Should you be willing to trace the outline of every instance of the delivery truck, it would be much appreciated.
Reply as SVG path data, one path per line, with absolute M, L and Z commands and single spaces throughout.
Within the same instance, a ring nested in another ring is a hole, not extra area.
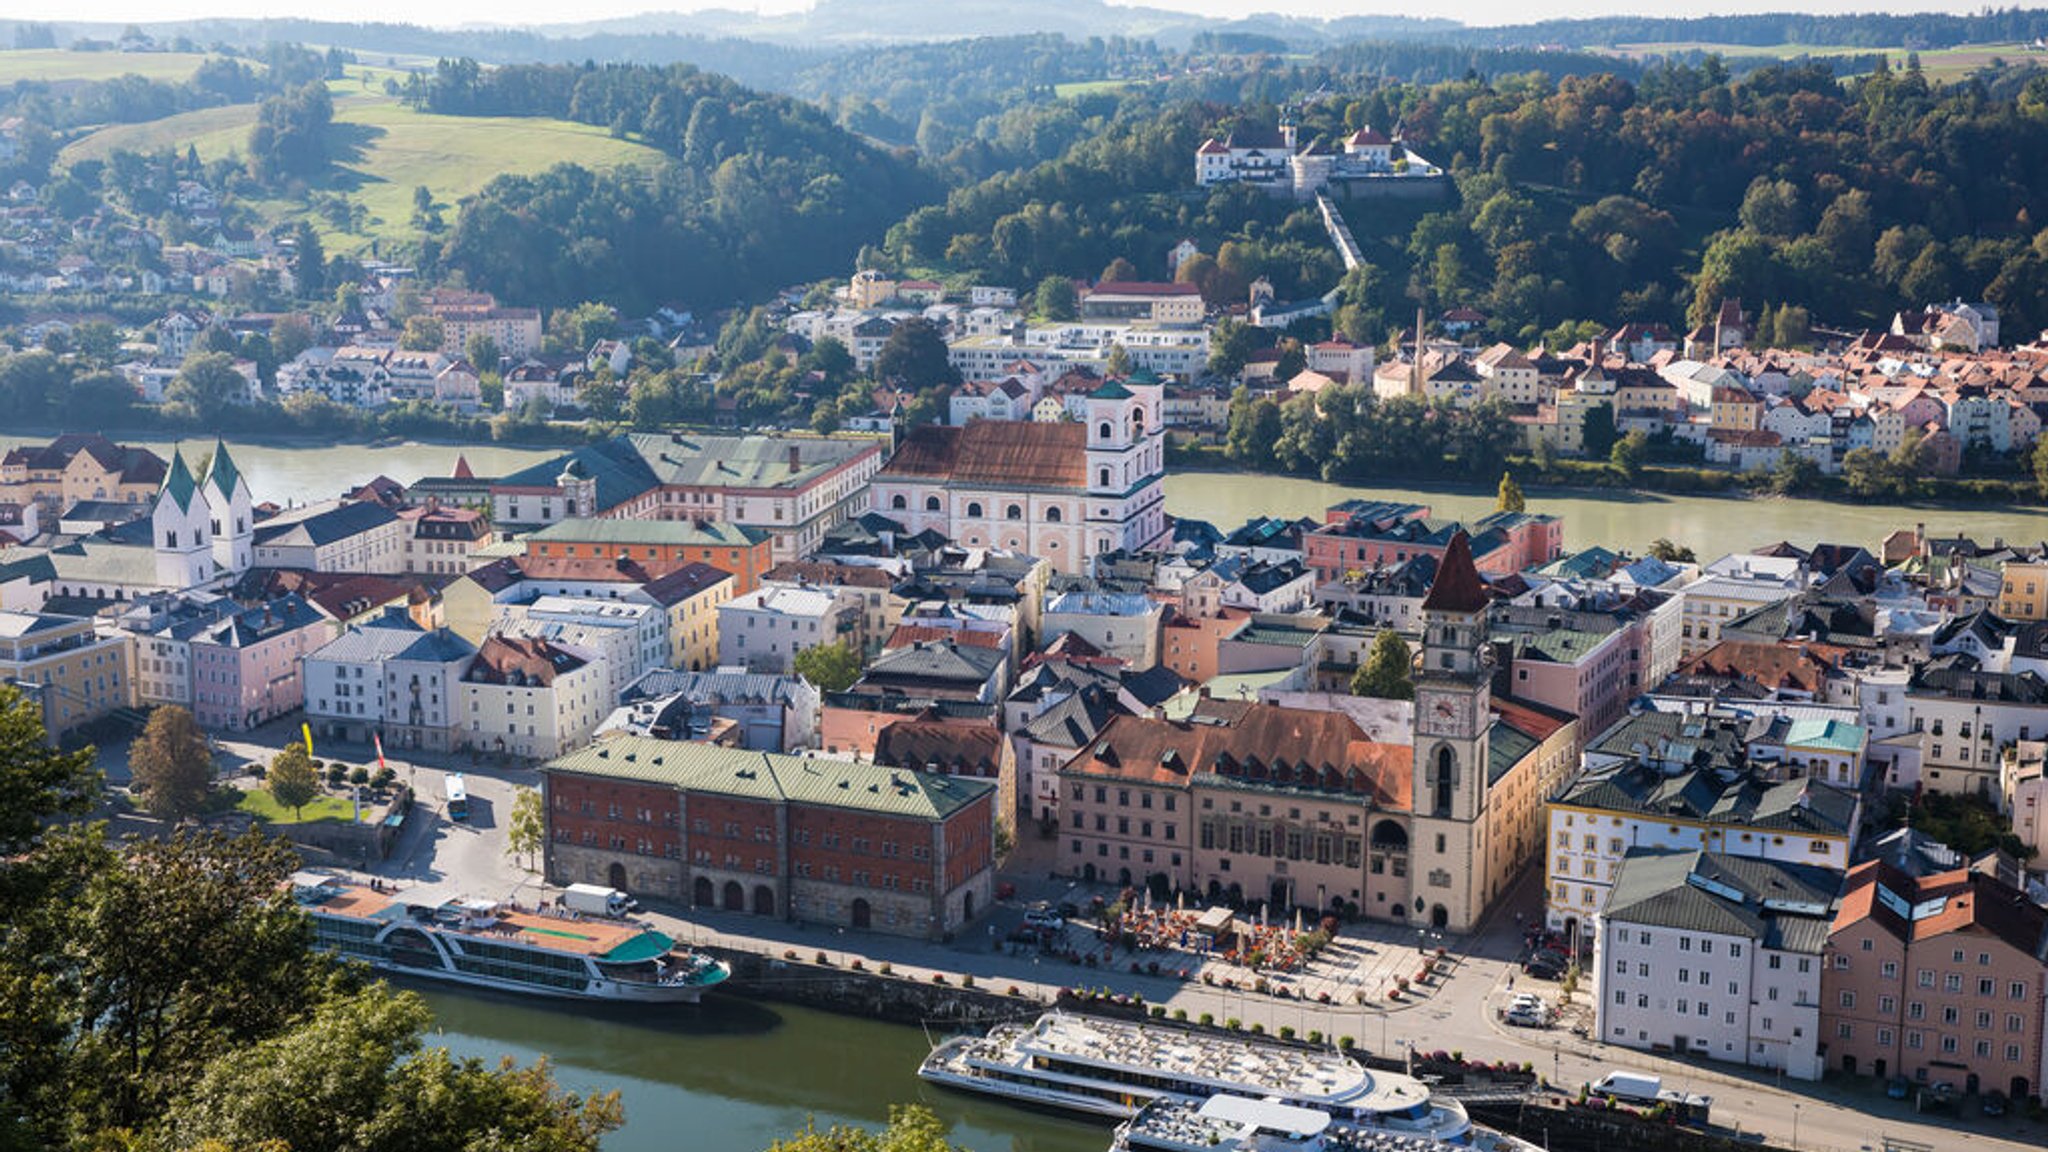
M 1632 1071 L 1619 1070 L 1610 1072 L 1590 1086 L 1589 1095 L 1646 1108 L 1661 1104 L 1668 1105 L 1683 1122 L 1704 1123 L 1708 1120 L 1712 1099 L 1708 1096 L 1686 1093 L 1664 1088 L 1659 1076 Z
M 638 904 L 625 893 L 609 887 L 581 883 L 570 885 L 558 900 L 560 906 L 582 914 L 618 918 L 638 910 Z

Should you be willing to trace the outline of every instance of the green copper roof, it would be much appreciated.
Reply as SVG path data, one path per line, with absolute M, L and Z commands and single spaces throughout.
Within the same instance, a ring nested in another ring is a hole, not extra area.
M 1090 394 L 1089 399 L 1117 400 L 1130 398 L 1132 394 L 1122 385 L 1112 380 L 1104 383 Z
M 631 937 L 600 957 L 604 962 L 629 963 L 655 959 L 667 953 L 674 945 L 673 939 L 658 932 L 648 931 Z
M 180 451 L 174 450 L 173 461 L 163 484 L 162 494 L 168 495 L 181 511 L 189 511 L 197 486 Z
M 1145 386 L 1154 386 L 1160 384 L 1160 380 L 1156 373 L 1148 367 L 1141 367 L 1127 377 L 1126 383 L 1130 385 Z
M 224 442 L 217 437 L 208 471 L 208 481 L 223 495 L 232 496 L 236 486 L 241 480 L 240 471 L 232 459 Z

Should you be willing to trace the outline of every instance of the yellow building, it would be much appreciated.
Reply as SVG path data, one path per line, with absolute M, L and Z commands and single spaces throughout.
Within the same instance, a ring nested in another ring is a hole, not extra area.
M 732 599 L 739 585 L 733 574 L 706 564 L 692 562 L 642 586 L 641 592 L 668 612 L 669 666 L 678 670 L 707 671 L 716 669 L 719 644 L 719 606 Z
M 97 634 L 91 620 L 40 613 L 0 612 L 0 682 L 16 684 L 41 704 L 45 728 L 53 743 L 80 727 L 131 704 L 127 672 L 131 639 L 126 633 Z
M 2048 621 L 2048 561 L 2006 561 L 2003 569 L 1996 613 L 2010 621 Z
M 0 500 L 17 503 L 36 503 L 52 515 L 82 502 L 108 502 L 145 506 L 153 502 L 167 474 L 166 462 L 149 449 L 118 445 L 98 434 L 64 434 L 46 445 L 13 447 L 0 460 Z

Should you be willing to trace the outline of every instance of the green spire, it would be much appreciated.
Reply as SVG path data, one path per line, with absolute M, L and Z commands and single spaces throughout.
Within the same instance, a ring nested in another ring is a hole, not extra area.
M 223 440 L 217 437 L 209 467 L 207 479 L 223 496 L 231 497 L 236 486 L 241 480 L 239 469 L 233 461 Z
M 161 494 L 169 497 L 181 511 L 189 511 L 193 499 L 197 491 L 197 485 L 180 451 L 174 448 L 174 456 L 163 485 Z

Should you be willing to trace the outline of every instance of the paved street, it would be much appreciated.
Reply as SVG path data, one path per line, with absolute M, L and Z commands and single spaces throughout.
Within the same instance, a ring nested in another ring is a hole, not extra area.
M 1571 1035 L 1570 1024 L 1591 1021 L 1590 990 L 1582 988 L 1553 1029 L 1512 1028 L 1495 1017 L 1514 992 L 1536 991 L 1555 1003 L 1560 985 L 1517 974 L 1522 939 L 1515 913 L 1533 916 L 1539 894 L 1532 876 L 1474 936 L 1418 939 L 1415 928 L 1381 924 L 1350 925 L 1304 973 L 1269 980 L 1271 995 L 1249 991 L 1250 970 L 1176 950 L 1105 953 L 1094 928 L 1070 923 L 1050 950 L 1008 943 L 1030 900 L 1070 901 L 1086 909 L 1094 895 L 1113 900 L 1116 893 L 1049 877 L 1040 847 L 1027 840 L 1010 862 L 1018 896 L 991 909 L 984 928 L 947 944 L 654 904 L 648 919 L 687 942 L 809 957 L 822 950 L 836 966 L 858 959 L 921 979 L 936 971 L 1049 997 L 1065 985 L 1136 993 L 1194 1019 L 1207 1012 L 1215 1019 L 1354 1038 L 1367 1051 L 1398 1056 L 1408 1049 L 1458 1051 L 1477 1058 L 1529 1061 L 1540 1075 L 1570 1091 L 1616 1067 L 1659 1073 L 1668 1086 L 1714 1096 L 1714 1118 L 1731 1129 L 1762 1133 L 1775 1145 L 1797 1146 L 1827 1152 L 1875 1152 L 1886 1138 L 1915 1141 L 1941 1150 L 2039 1147 L 2048 1129 L 2019 1117 L 1985 1118 L 1970 1107 L 1959 1116 L 1930 1124 L 1862 1078 L 1782 1087 L 1770 1076 L 1733 1066 L 1681 1061 L 1605 1046 Z M 390 757 L 390 764 L 417 789 L 420 811 L 390 857 L 367 871 L 437 895 L 550 898 L 538 876 L 509 858 L 504 827 L 516 789 L 539 782 L 531 768 L 471 763 L 467 757 Z M 297 733 L 296 725 L 275 725 L 250 739 L 221 742 L 223 764 L 265 759 Z M 1395 975 L 1414 975 L 1424 951 L 1445 948 L 1448 972 L 1392 1005 L 1383 998 Z M 441 818 L 442 777 L 447 770 L 463 771 L 471 801 L 471 820 L 460 825 Z M 365 747 L 321 747 L 318 756 L 358 763 L 375 759 Z M 1162 974 L 1130 970 L 1157 960 Z M 1096 965 L 1069 959 L 1070 954 L 1094 954 Z

